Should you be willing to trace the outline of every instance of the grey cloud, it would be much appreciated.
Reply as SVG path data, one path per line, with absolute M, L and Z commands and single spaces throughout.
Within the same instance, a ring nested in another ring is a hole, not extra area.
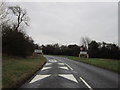
M 89 2 L 83 3 L 82 2 L 74 3 L 69 2 L 59 3 L 60 2 L 54 3 L 50 2 L 44 3 L 43 2 L 37 3 L 39 2 L 35 3 L 34 2 L 32 3 L 10 3 L 13 4 L 17 4 L 27 9 L 29 15 L 31 19 L 31 25 L 28 31 L 29 35 L 32 36 L 35 41 L 36 42 L 40 44 L 55 43 L 65 44 L 74 43 L 79 44 L 81 36 L 82 37 L 87 36 L 91 38 L 92 39 L 99 41 L 113 42 L 116 43 L 118 42 L 118 33 L 117 24 L 118 20 L 117 8 L 117 3 L 113 3 L 109 2 L 105 3 L 91 3 L 93 2 L 87 3 Z

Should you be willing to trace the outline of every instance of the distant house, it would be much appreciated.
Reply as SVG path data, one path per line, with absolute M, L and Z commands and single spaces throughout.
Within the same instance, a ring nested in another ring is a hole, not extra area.
M 38 55 L 42 55 L 43 54 L 42 50 L 38 49 L 35 49 L 33 53 L 33 56 Z

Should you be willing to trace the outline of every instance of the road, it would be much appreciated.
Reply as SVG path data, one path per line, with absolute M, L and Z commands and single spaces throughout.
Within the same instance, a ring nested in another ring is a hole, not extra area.
M 53 56 L 44 56 L 47 58 L 47 62 L 43 67 L 43 68 L 36 73 L 33 77 L 20 87 L 23 88 L 87 88 L 91 90 L 93 90 L 95 88 L 118 88 L 118 86 L 119 74 L 94 66 L 87 64 L 76 61 L 61 57 Z

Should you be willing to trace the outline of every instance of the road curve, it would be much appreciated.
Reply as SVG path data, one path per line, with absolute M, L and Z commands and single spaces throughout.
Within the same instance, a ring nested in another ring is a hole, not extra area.
M 98 67 L 83 63 L 76 61 L 61 57 L 53 56 L 45 56 L 47 60 L 47 62 L 42 69 L 37 72 L 34 76 L 20 87 L 21 88 L 87 88 L 91 90 L 93 90 L 95 88 L 118 88 L 119 77 L 120 75 L 114 72 L 109 71 Z

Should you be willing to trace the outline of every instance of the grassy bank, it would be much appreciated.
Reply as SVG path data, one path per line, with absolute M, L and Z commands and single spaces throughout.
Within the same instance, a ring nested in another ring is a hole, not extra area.
M 82 62 L 86 63 L 100 67 L 106 69 L 113 71 L 118 72 L 120 73 L 119 64 L 120 66 L 120 60 L 118 61 L 119 60 L 105 59 L 91 58 L 86 59 L 88 58 L 80 58 L 72 56 L 63 56 L 69 58 L 70 59 Z
M 37 56 L 26 58 L 27 59 L 15 57 L 14 58 L 12 57 L 8 57 L 4 56 L 6 57 L 3 56 L 3 60 L 2 64 L 3 64 L 2 68 L 3 66 L 2 71 L 3 69 L 2 76 L 2 87 L 5 88 L 16 88 L 20 86 L 22 84 L 30 77 L 38 70 L 40 69 L 45 62 L 47 60 L 42 56 Z

